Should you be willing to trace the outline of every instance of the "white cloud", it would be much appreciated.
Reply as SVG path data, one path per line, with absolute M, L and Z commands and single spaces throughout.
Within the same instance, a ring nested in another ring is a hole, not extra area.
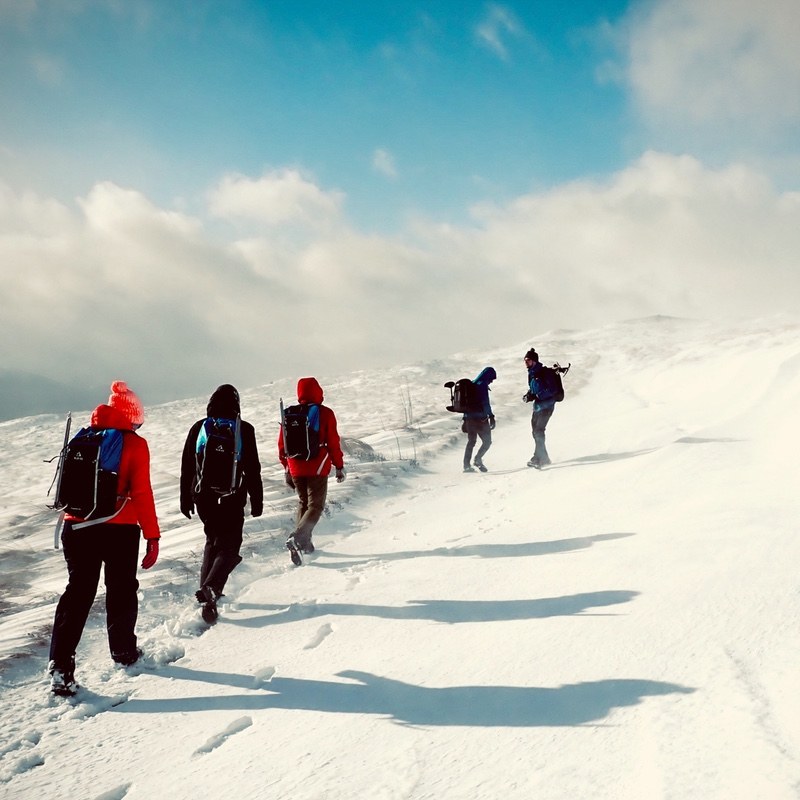
M 732 124 L 754 132 L 768 131 L 800 122 L 800 4 L 795 0 L 765 0 L 756 4 L 746 0 L 726 0 L 722 2 L 698 2 L 694 0 L 658 0 L 636 8 L 626 22 L 623 31 L 627 65 L 627 81 L 641 110 L 654 125 L 700 127 L 711 126 L 715 130 L 738 135 Z
M 394 179 L 398 177 L 398 173 L 393 155 L 385 149 L 379 148 L 374 151 L 372 161 L 373 168 L 379 173 L 389 178 Z
M 604 182 L 578 182 L 519 197 L 508 205 L 476 207 L 473 224 L 457 227 L 422 221 L 398 237 L 367 236 L 351 228 L 326 190 L 296 176 L 288 180 L 288 195 L 313 198 L 337 218 L 326 227 L 303 226 L 287 239 L 275 225 L 276 214 L 257 215 L 276 189 L 268 179 L 236 178 L 238 191 L 211 193 L 227 214 L 251 214 L 247 236 L 206 220 L 159 207 L 141 193 L 109 183 L 97 184 L 74 208 L 28 193 L 17 193 L 0 184 L 0 278 L 4 287 L 4 312 L 0 321 L 0 363 L 60 379 L 98 384 L 120 376 L 152 396 L 202 394 L 225 380 L 248 387 L 279 377 L 316 372 L 320 374 L 434 357 L 474 347 L 514 342 L 554 327 L 586 327 L 652 313 L 709 317 L 723 315 L 752 316 L 800 307 L 800 194 L 778 192 L 762 174 L 739 164 L 712 171 L 696 159 L 652 152 Z
M 289 223 L 314 226 L 325 225 L 339 217 L 344 197 L 343 193 L 336 191 L 323 191 L 316 184 L 304 177 L 296 170 L 286 169 L 281 171 L 270 172 L 255 180 L 243 175 L 228 175 L 209 194 L 209 208 L 214 215 L 229 220 L 248 220 L 270 225 L 281 225 Z
M 524 29 L 514 14 L 507 7 L 496 4 L 488 4 L 485 18 L 476 26 L 475 35 L 478 42 L 489 49 L 502 59 L 507 61 L 508 55 L 508 49 L 504 40 L 508 36 L 518 38 L 524 34 Z

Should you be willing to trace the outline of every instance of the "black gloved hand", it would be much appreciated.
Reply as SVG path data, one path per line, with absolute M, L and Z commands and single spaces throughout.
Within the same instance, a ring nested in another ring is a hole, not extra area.
M 488 419 L 489 419 L 489 424 L 490 430 L 494 430 L 496 425 L 495 419 L 494 415 L 490 415 Z
M 466 420 L 464 420 L 462 421 L 461 430 L 462 432 L 467 433 L 467 425 Z
M 188 519 L 192 519 L 192 514 L 195 509 L 193 501 L 182 501 L 180 505 L 180 509 L 182 514 Z
M 255 518 L 260 517 L 263 512 L 263 503 L 259 503 L 253 504 L 251 500 L 251 516 Z
M 522 398 L 523 402 L 527 403 L 531 402 L 535 400 L 535 395 L 530 391 L 528 391 Z

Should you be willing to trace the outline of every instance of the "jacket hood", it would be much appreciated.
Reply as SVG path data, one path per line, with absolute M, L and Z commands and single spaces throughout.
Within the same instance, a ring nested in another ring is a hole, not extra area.
M 316 378 L 312 377 L 298 379 L 297 390 L 297 395 L 299 403 L 314 404 L 321 404 L 324 398 L 322 389 Z
M 95 408 L 91 416 L 91 426 L 96 428 L 126 430 L 133 430 L 133 424 L 126 414 L 118 409 L 105 404 L 101 404 Z
M 207 416 L 211 417 L 234 418 L 240 414 L 240 400 L 238 392 L 235 387 L 229 384 L 220 385 L 212 394 L 207 405 Z
M 477 383 L 481 383 L 487 385 L 496 379 L 497 375 L 495 369 L 490 366 L 484 368 L 477 377 L 474 382 Z

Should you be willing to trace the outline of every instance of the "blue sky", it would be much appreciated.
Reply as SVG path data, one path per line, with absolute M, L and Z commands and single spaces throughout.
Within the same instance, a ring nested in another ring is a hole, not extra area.
M 43 189 L 51 181 L 66 199 L 96 180 L 112 180 L 141 189 L 162 202 L 191 197 L 227 171 L 255 174 L 282 165 L 299 165 L 324 184 L 346 190 L 350 212 L 365 225 L 393 230 L 399 214 L 420 211 L 445 218 L 459 217 L 470 202 L 490 198 L 504 199 L 534 187 L 618 169 L 637 150 L 621 86 L 598 79 L 598 65 L 612 54 L 601 28 L 624 14 L 624 2 L 525 2 L 513 6 L 468 2 L 399 3 L 287 2 L 41 3 L 3 27 L 4 119 L 2 129 L 5 146 L 62 163 L 62 177 L 36 176 Z
M 0 268 L 11 299 L 1 329 L 0 367 L 95 385 L 122 376 L 157 398 L 178 397 L 227 381 L 253 386 L 279 374 L 326 373 L 541 337 L 551 328 L 583 327 L 651 313 L 695 316 L 757 314 L 797 308 L 800 242 L 800 4 L 795 0 L 767 0 L 757 7 L 739 0 L 599 0 L 595 2 L 278 2 L 115 0 L 0 0 Z

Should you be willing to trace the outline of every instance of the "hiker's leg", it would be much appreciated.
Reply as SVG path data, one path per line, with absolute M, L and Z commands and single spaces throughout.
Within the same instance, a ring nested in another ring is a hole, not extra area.
M 244 515 L 244 507 L 240 505 L 238 499 L 233 496 L 227 504 L 224 500 L 220 505 L 217 535 L 215 537 L 213 551 L 213 558 L 210 562 L 208 571 L 202 585 L 210 585 L 218 594 L 222 594 L 226 583 L 231 572 L 241 561 L 240 551 L 243 537 Z
M 301 548 L 305 548 L 311 540 L 312 533 L 324 510 L 327 494 L 328 476 L 314 476 L 305 479 L 306 485 L 307 507 L 299 521 L 295 535 L 295 539 Z
M 139 550 L 140 530 L 139 525 L 123 525 L 107 524 L 106 528 L 111 529 L 105 538 L 103 547 L 106 594 L 106 617 L 109 647 L 112 657 L 131 654 L 136 650 L 137 641 L 135 633 L 135 627 L 138 614 L 138 588 L 137 571 Z
M 102 563 L 102 558 L 91 532 L 91 528 L 77 531 L 73 531 L 71 522 L 66 522 L 62 536 L 63 552 L 68 572 L 68 583 L 58 603 L 55 614 L 51 640 L 49 658 L 58 665 L 67 665 L 74 656 L 96 594 Z
M 547 452 L 545 440 L 546 441 L 545 430 L 550 418 L 555 408 L 552 407 L 533 412 L 532 421 L 532 428 L 535 445 L 534 459 L 543 464 L 549 463 L 550 460 Z
M 483 421 L 478 431 L 481 441 L 481 445 L 475 457 L 475 463 L 482 463 L 483 457 L 492 445 L 492 433 L 488 421 Z
M 465 424 L 467 436 L 467 442 L 464 453 L 463 460 L 463 464 L 465 468 L 469 467 L 472 459 L 472 455 L 477 439 L 478 432 L 472 420 L 466 420 Z

